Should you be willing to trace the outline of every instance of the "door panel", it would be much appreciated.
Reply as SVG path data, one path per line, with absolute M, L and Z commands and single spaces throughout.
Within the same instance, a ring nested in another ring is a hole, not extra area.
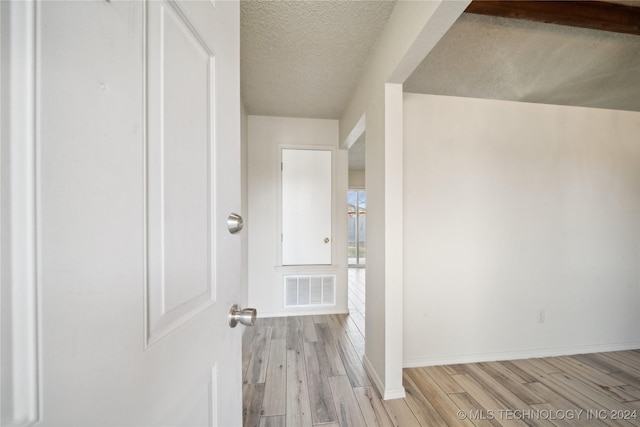
M 149 341 L 154 341 L 208 307 L 215 300 L 214 289 L 215 256 L 212 244 L 216 237 L 212 213 L 214 200 L 213 115 L 214 56 L 182 11 L 170 3 L 152 2 L 148 4 L 147 37 L 148 126 L 147 165 L 148 201 L 148 297 Z
M 37 417 L 43 425 L 223 425 L 241 425 L 241 328 L 228 328 L 228 309 L 240 299 L 240 236 L 226 232 L 226 216 L 240 207 L 239 6 L 237 2 L 93 2 L 37 1 L 33 15 L 35 44 L 35 151 L 26 164 L 36 165 L 31 190 L 35 197 L 35 245 L 37 345 Z M 22 162 L 10 165 L 20 171 Z
M 332 242 L 332 152 L 323 150 L 310 150 L 282 149 L 282 265 L 314 265 L 331 264 Z

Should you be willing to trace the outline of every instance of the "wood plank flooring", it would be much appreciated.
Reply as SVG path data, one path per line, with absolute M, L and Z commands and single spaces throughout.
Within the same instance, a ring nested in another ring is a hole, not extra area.
M 640 426 L 640 350 L 534 359 L 404 369 L 403 380 L 407 395 L 405 399 L 381 401 L 362 366 L 364 346 L 364 304 L 358 309 L 358 300 L 350 303 L 352 314 L 258 319 L 256 327 L 246 329 L 243 339 L 243 395 L 244 427 L 357 426 Z M 350 278 L 359 273 L 350 271 Z
M 348 300 L 349 316 L 357 328 L 359 333 L 363 338 L 365 335 L 365 268 L 350 268 L 348 271 Z

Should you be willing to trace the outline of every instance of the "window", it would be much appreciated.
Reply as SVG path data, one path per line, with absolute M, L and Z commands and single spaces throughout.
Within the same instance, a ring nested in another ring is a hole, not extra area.
M 348 193 L 348 260 L 349 266 L 364 266 L 366 259 L 366 251 L 365 247 L 366 237 L 366 195 L 364 190 L 350 190 Z

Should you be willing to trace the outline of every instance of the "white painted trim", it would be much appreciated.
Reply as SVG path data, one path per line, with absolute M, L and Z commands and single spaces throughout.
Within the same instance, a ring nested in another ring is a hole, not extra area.
M 397 387 L 393 388 L 385 389 L 385 392 L 382 398 L 383 400 L 404 399 L 406 396 L 405 388 L 403 387 Z
M 366 372 L 370 378 L 373 382 L 380 396 L 384 396 L 384 384 L 378 375 L 369 359 L 366 354 L 363 357 L 363 366 Z
M 340 148 L 349 150 L 351 147 L 360 137 L 366 130 L 366 114 L 363 114 L 356 124 L 355 124 L 353 128 L 345 140 L 340 144 Z
M 336 274 L 342 266 L 335 264 L 323 264 L 321 265 L 278 265 L 273 268 L 284 275 L 327 275 Z
M 403 119 L 403 98 L 402 85 L 385 83 L 385 136 L 384 153 L 385 171 L 384 206 L 385 266 L 384 289 L 385 319 L 384 323 L 385 333 L 385 357 L 384 364 L 385 386 L 386 390 L 391 390 L 403 388 L 402 370 L 403 350 L 404 276 L 404 195 Z
M 1 35 L 9 38 L 10 49 L 9 72 L 9 88 L 3 87 L 4 102 L 8 101 L 9 108 L 10 184 L 10 194 L 3 197 L 3 202 L 9 201 L 11 251 L 8 257 L 11 268 L 11 283 L 3 283 L 3 287 L 9 287 L 11 296 L 11 313 L 3 317 L 3 322 L 9 322 L 11 333 L 9 341 L 1 344 L 9 346 L 11 353 L 10 365 L 7 370 L 11 376 L 10 408 L 3 408 L 3 419 L 16 426 L 30 425 L 40 420 L 41 408 L 40 305 L 39 300 L 39 261 L 38 208 L 39 192 L 37 118 L 38 78 L 36 64 L 38 55 L 37 36 L 37 4 L 33 2 L 12 2 L 8 8 L 10 28 Z M 3 406 L 6 401 L 3 395 Z
M 409 368 L 444 365 L 514 360 L 536 358 L 563 356 L 592 353 L 632 350 L 640 348 L 640 341 L 632 342 L 584 346 L 578 346 L 558 348 L 540 349 L 535 349 L 522 351 L 490 353 L 463 355 L 455 355 L 407 360 L 403 361 L 403 368 Z
M 310 267 L 315 268 L 333 268 L 336 270 L 340 267 L 334 263 L 338 260 L 337 253 L 337 248 L 335 244 L 337 232 L 336 221 L 336 206 L 337 202 L 336 198 L 337 174 L 337 152 L 336 147 L 329 145 L 306 145 L 284 144 L 278 144 L 277 147 L 276 180 L 276 194 L 277 198 L 276 207 L 276 214 L 277 224 L 275 228 L 275 238 L 276 246 L 275 250 L 276 258 L 274 267 L 277 269 L 302 269 L 301 271 L 308 271 Z M 282 178 L 283 150 L 302 150 L 325 151 L 331 152 L 331 179 L 332 183 L 331 192 L 331 201 L 332 205 L 331 214 L 331 240 L 332 244 L 331 253 L 331 264 L 291 265 L 284 265 L 282 253 L 283 216 L 282 209 Z
M 350 314 L 348 309 L 335 308 L 337 309 L 327 309 L 324 307 L 316 309 L 310 309 L 306 307 L 299 310 L 286 310 L 280 311 L 262 312 L 258 309 L 257 317 L 260 318 L 285 317 L 300 316 L 318 315 L 341 314 Z
M 404 387 L 399 387 L 385 388 L 384 384 L 370 362 L 365 354 L 363 357 L 363 365 L 368 375 L 373 382 L 379 394 L 382 398 L 384 400 L 400 399 L 405 398 L 406 395 Z
M 148 195 L 148 188 L 149 186 L 147 158 L 148 160 L 148 119 L 149 115 L 148 94 L 149 91 L 148 86 L 148 43 L 149 39 L 148 16 L 148 2 L 143 2 L 142 36 L 144 60 L 142 62 L 142 95 L 143 99 L 142 112 L 142 153 L 143 163 L 142 168 L 143 216 L 142 221 L 143 243 L 142 247 L 143 253 L 143 304 L 142 321 L 143 329 L 142 338 L 143 336 L 142 348 L 147 349 L 149 344 L 149 301 L 148 290 L 149 249 L 148 240 L 149 236 L 148 223 L 148 212 L 149 208 Z
M 461 15 L 471 2 L 471 0 L 465 0 L 461 1 L 441 1 L 436 6 L 428 20 L 407 51 L 397 64 L 387 80 L 387 83 L 394 83 L 401 84 L 405 82 L 427 55 L 435 46 Z
M 144 249 L 145 257 L 145 348 L 148 348 L 213 306 L 216 300 L 216 278 L 215 274 L 216 252 L 216 240 L 212 234 L 217 229 L 215 215 L 209 215 L 210 219 L 208 226 L 208 255 L 212 266 L 209 270 L 206 290 L 202 293 L 193 296 L 187 301 L 171 309 L 165 307 L 164 256 L 164 214 L 162 208 L 164 193 L 161 176 L 164 172 L 162 148 L 158 148 L 165 142 L 161 131 L 151 126 L 164 120 L 162 108 L 164 104 L 162 58 L 159 53 L 156 58 L 153 54 L 162 50 L 163 36 L 163 14 L 169 12 L 176 21 L 207 57 L 209 75 L 206 83 L 209 91 L 208 106 L 208 115 L 213 118 L 215 106 L 215 53 L 198 32 L 178 2 L 171 0 L 164 1 L 145 5 L 144 26 L 145 30 L 144 49 L 145 53 L 144 70 L 144 114 L 145 122 L 144 145 L 144 186 L 145 214 L 144 219 L 145 241 Z M 215 123 L 211 122 L 208 128 L 209 152 L 208 177 L 209 189 L 208 193 L 210 212 L 215 212 L 215 195 L 216 178 L 212 172 L 212 167 L 215 163 Z M 151 251 L 150 238 L 156 238 L 160 242 L 158 254 Z M 158 108 L 151 100 L 158 98 Z M 155 280 L 153 274 L 158 276 Z

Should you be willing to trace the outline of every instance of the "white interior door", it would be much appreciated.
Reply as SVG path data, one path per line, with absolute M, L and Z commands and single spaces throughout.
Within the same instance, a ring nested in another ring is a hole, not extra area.
M 14 13 L 33 26 L 16 25 L 10 32 L 12 41 L 27 40 L 12 56 L 33 55 L 34 65 L 27 75 L 11 75 L 11 79 L 33 89 L 32 112 L 14 111 L 12 124 L 31 126 L 36 131 L 10 143 L 25 148 L 26 162 L 12 163 L 12 184 L 35 202 L 24 210 L 34 220 L 11 224 L 11 239 L 21 239 L 21 232 L 31 227 L 34 245 L 18 245 L 21 254 L 2 255 L 15 271 L 34 269 L 33 274 L 15 275 L 12 281 L 3 280 L 3 297 L 19 288 L 31 289 L 36 298 L 15 299 L 9 319 L 11 333 L 3 333 L 3 350 L 33 336 L 35 345 L 16 345 L 11 356 L 2 359 L 3 383 L 7 372 L 14 388 L 10 396 L 3 395 L 3 423 L 27 424 L 38 419 L 44 425 L 137 425 L 234 426 L 242 424 L 241 365 L 241 328 L 229 329 L 228 310 L 241 296 L 240 236 L 227 231 L 226 217 L 240 206 L 239 4 L 225 1 L 73 2 L 44 1 L 32 7 L 14 3 Z M 3 202 L 15 203 L 17 192 L 3 193 Z M 28 306 L 28 316 L 16 314 L 21 306 Z M 26 367 L 28 376 L 17 372 Z
M 327 150 L 293 149 L 282 149 L 282 265 L 327 265 L 332 263 L 332 152 Z

